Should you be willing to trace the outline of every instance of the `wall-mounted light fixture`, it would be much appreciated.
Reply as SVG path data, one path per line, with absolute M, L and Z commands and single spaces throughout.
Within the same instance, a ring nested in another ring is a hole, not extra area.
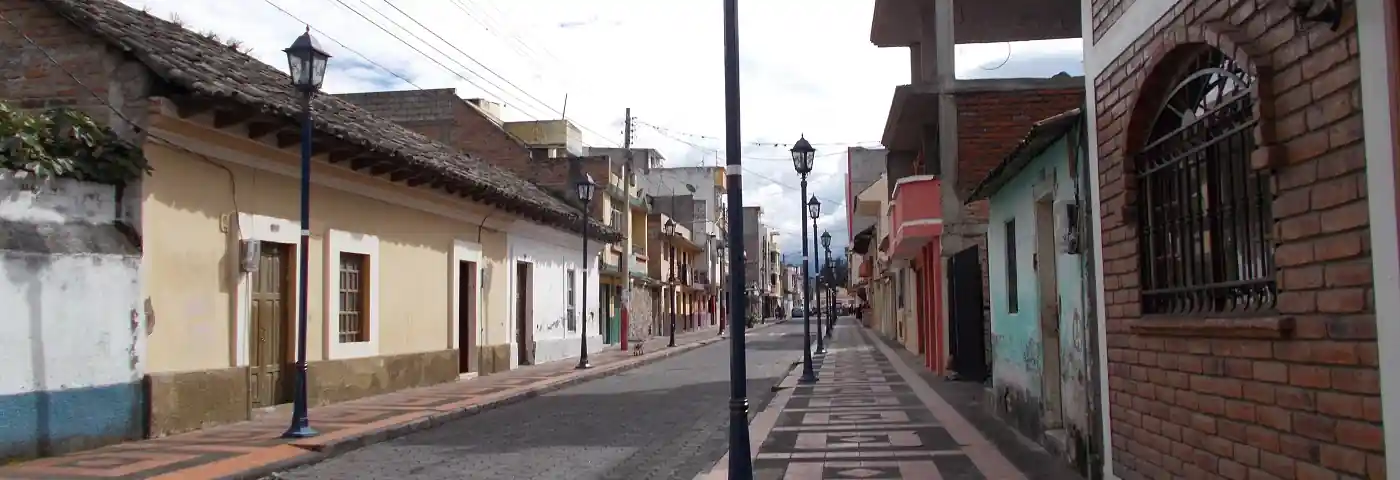
M 1346 0 L 1289 0 L 1289 8 L 1297 17 L 1299 22 L 1320 22 L 1329 24 L 1334 32 L 1339 29 L 1343 14 L 1342 2 Z

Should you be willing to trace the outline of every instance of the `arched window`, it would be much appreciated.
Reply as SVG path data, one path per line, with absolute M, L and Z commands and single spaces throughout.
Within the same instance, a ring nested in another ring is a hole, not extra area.
M 1168 73 L 1181 72 L 1166 92 L 1145 131 L 1147 140 L 1135 157 L 1141 270 L 1142 313 L 1150 314 L 1245 313 L 1273 308 L 1275 297 L 1272 198 L 1268 172 L 1252 169 L 1250 156 L 1255 149 L 1254 78 L 1221 51 L 1204 45 L 1191 45 L 1178 69 L 1168 68 Z

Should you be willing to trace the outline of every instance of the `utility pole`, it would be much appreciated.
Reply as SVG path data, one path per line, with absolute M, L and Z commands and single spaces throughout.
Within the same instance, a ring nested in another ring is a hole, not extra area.
M 630 306 L 632 294 L 632 282 L 630 273 L 635 254 L 632 249 L 632 244 L 622 245 L 623 255 L 623 260 L 620 264 L 622 268 L 621 276 L 624 280 L 624 284 L 622 301 L 620 349 L 628 352 L 630 336 Z M 623 168 L 624 193 L 627 204 L 623 207 L 628 214 L 623 218 L 631 219 L 630 192 L 634 182 L 632 142 L 633 132 L 633 119 L 630 108 L 625 109 L 625 128 L 624 143 L 625 161 Z M 624 241 L 630 243 L 632 232 L 630 223 L 621 227 L 626 229 L 627 234 Z

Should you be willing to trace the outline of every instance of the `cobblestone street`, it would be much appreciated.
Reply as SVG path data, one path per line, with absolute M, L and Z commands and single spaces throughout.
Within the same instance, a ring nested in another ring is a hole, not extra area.
M 710 466 L 727 451 L 727 402 L 729 395 L 729 342 L 713 344 L 617 375 L 599 379 L 469 417 L 429 430 L 354 451 L 322 463 L 278 474 L 277 479 L 550 479 L 573 480 L 596 479 L 690 479 Z M 748 336 L 749 392 L 752 413 L 762 410 L 772 395 L 771 389 L 786 375 L 801 353 L 801 322 L 795 321 L 754 332 Z

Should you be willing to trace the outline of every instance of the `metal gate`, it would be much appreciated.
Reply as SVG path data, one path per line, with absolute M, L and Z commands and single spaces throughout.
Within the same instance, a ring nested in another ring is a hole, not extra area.
M 950 259 L 948 272 L 950 325 L 950 352 L 953 358 L 952 367 L 959 379 L 977 382 L 984 381 L 988 375 L 985 344 L 985 329 L 983 303 L 982 272 L 978 247 L 974 246 L 957 253 Z

